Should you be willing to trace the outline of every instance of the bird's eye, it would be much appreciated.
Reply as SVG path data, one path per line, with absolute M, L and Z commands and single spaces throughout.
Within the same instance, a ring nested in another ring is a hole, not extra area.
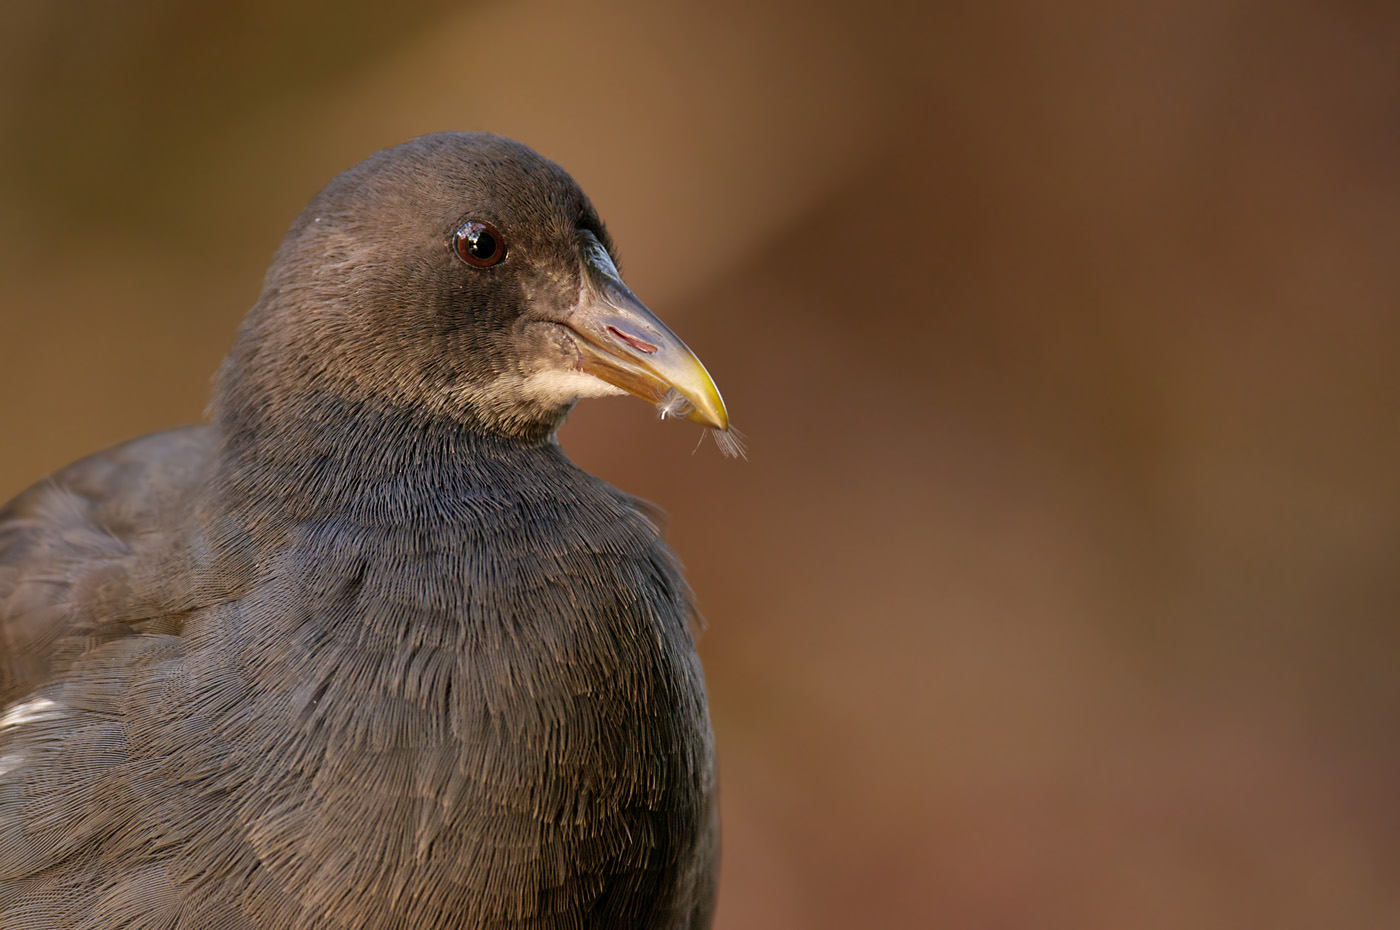
M 489 223 L 478 221 L 468 221 L 456 232 L 453 238 L 454 248 L 461 259 L 473 267 L 486 267 L 499 263 L 506 255 L 505 240 L 497 229 Z

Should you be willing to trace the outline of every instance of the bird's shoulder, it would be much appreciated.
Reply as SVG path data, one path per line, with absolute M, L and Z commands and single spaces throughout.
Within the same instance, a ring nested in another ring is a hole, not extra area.
M 160 564 L 189 549 L 187 537 L 195 500 L 210 472 L 214 438 L 209 426 L 191 426 L 151 434 L 98 452 L 49 475 L 0 509 L 0 707 L 28 693 L 63 671 L 77 655 L 105 639 L 156 627 L 181 608 L 179 593 L 168 589 L 181 577 Z

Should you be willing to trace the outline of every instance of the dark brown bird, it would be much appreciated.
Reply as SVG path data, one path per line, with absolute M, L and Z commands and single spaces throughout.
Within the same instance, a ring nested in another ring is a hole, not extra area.
M 607 233 L 585 195 L 562 169 L 519 144 L 488 134 L 434 134 L 377 154 L 336 178 L 292 224 L 216 383 L 210 423 L 139 438 L 60 470 L 0 511 L 0 929 L 437 930 L 441 928 L 706 928 L 712 920 L 717 845 L 713 755 L 702 674 L 689 627 L 691 600 L 677 564 L 635 500 L 570 464 L 554 435 L 577 398 L 627 391 L 724 431 L 725 406 L 701 363 L 620 281 Z

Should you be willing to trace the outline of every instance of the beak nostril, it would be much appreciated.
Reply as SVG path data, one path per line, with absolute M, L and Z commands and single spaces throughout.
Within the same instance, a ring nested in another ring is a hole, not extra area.
M 657 346 L 622 331 L 613 326 L 607 325 L 607 332 L 615 338 L 640 352 L 650 355 L 657 351 Z

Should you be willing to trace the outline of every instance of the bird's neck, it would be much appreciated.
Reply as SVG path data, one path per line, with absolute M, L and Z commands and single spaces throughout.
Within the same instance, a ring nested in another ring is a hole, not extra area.
M 309 394 L 271 408 L 254 404 L 216 406 L 216 422 L 222 435 L 220 471 L 222 488 L 230 504 L 276 511 L 295 522 L 337 516 L 372 522 L 415 522 L 432 513 L 442 500 L 477 497 L 508 484 L 514 475 L 574 470 L 550 432 L 535 436 L 509 436 L 474 424 L 416 409 L 337 396 Z

